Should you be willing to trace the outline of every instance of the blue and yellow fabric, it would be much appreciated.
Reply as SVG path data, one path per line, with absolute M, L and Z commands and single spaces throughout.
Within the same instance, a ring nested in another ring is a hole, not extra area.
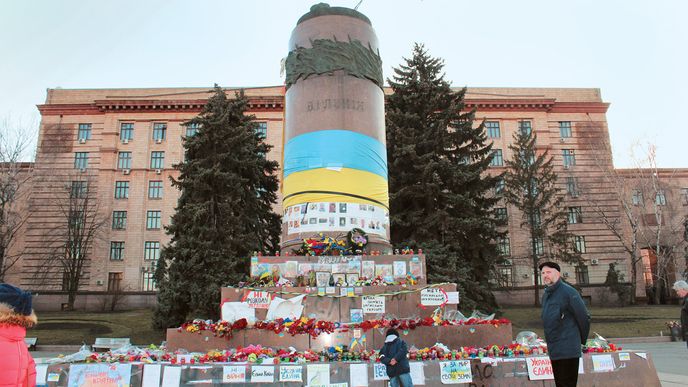
M 284 197 L 283 204 L 285 208 L 298 204 L 312 202 L 346 202 L 378 205 L 387 209 L 389 205 L 387 160 L 385 144 L 369 136 L 349 130 L 330 129 L 310 132 L 290 139 L 285 146 L 284 155 Z

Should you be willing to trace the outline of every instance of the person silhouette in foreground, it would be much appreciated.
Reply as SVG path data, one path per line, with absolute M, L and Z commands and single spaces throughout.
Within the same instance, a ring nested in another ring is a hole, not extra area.
M 26 329 L 31 327 L 37 323 L 37 319 L 32 309 L 32 301 L 31 294 L 11 285 L 4 283 L 0 283 L 0 387 L 10 386 L 27 387 L 32 387 L 36 385 L 36 374 L 35 363 L 29 352 L 24 340 L 26 335 Z
M 409 362 L 407 358 L 408 349 L 406 344 L 399 336 L 398 332 L 394 329 L 389 329 L 386 333 L 385 343 L 380 351 L 380 360 L 386 367 L 386 372 L 390 379 L 390 387 L 414 387 L 411 379 Z
M 679 280 L 674 283 L 673 288 L 676 292 L 680 298 L 679 304 L 681 305 L 681 313 L 680 317 L 681 323 L 681 339 L 687 342 L 688 346 L 688 283 L 683 280 Z
M 541 317 L 543 321 L 545 337 L 554 375 L 556 387 L 573 387 L 577 385 L 579 363 L 582 353 L 581 345 L 586 343 L 590 328 L 590 316 L 578 291 L 561 279 L 560 266 L 554 262 L 546 262 L 539 265 L 543 281 L 546 286 L 542 300 L 542 310 Z

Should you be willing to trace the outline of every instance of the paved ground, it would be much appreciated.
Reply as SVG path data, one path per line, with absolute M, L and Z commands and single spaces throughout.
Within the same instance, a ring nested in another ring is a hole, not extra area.
M 650 354 L 656 368 L 663 387 L 688 386 L 688 349 L 685 342 L 665 342 L 663 343 L 643 343 L 627 344 L 623 345 L 624 349 L 640 351 L 644 351 Z

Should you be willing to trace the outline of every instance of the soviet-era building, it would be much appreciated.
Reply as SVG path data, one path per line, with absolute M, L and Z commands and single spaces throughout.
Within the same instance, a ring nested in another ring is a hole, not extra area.
M 169 177 L 177 174 L 173 166 L 183 159 L 182 137 L 193 135 L 195 128 L 180 125 L 199 113 L 209 95 L 208 88 L 163 88 L 159 89 L 49 89 L 45 103 L 37 107 L 42 115 L 37 154 L 26 204 L 28 216 L 20 242 L 15 248 L 21 250 L 22 258 L 10 271 L 7 281 L 39 292 L 38 304 L 45 308 L 58 308 L 65 298 L 62 292 L 65 282 L 52 242 L 61 237 L 53 232 L 71 206 L 89 216 L 100 226 L 86 267 L 81 296 L 77 305 L 95 305 L 95 296 L 106 291 L 123 290 L 130 293 L 130 303 L 139 305 L 154 301 L 153 270 L 163 245 L 168 241 L 164 229 L 173 213 L 179 193 L 171 187 Z M 517 130 L 532 130 L 537 136 L 538 150 L 554 156 L 560 187 L 566 195 L 565 204 L 576 247 L 582 254 L 585 264 L 579 267 L 563 266 L 563 275 L 570 282 L 581 286 L 584 296 L 595 302 L 606 302 L 609 291 L 603 286 L 610 263 L 615 263 L 628 280 L 630 273 L 630 259 L 626 246 L 631 230 L 624 206 L 630 204 L 644 235 L 659 227 L 671 228 L 675 238 L 683 235 L 677 228 L 688 212 L 688 171 L 660 171 L 650 175 L 663 177 L 648 189 L 646 176 L 636 171 L 618 171 L 613 168 L 606 115 L 609 104 L 603 100 L 598 89 L 548 88 L 470 88 L 466 96 L 468 107 L 477 109 L 477 118 L 485 121 L 487 135 L 494 144 L 494 157 L 491 168 L 496 174 L 504 171 L 506 159 L 512 157 L 508 148 Z M 505 303 L 532 303 L 532 266 L 523 257 L 529 256 L 531 242 L 522 227 L 520 215 L 503 203 L 498 210 L 509 236 L 497 242 L 510 263 L 499 268 L 495 280 L 499 300 Z M 281 163 L 283 158 L 284 86 L 249 88 L 245 90 L 250 100 L 250 113 L 256 116 L 260 132 L 273 147 L 267 157 Z M 643 237 L 638 246 L 642 259 L 638 296 L 645 296 L 645 283 L 652 284 L 652 273 L 662 261 L 647 249 L 651 237 Z M 685 259 L 674 259 L 669 270 L 672 276 L 685 270 Z M 673 240 L 661 243 L 677 257 L 683 254 Z M 538 241 L 537 248 L 543 254 L 550 247 Z M 656 207 L 666 210 L 663 218 L 657 214 Z M 274 211 L 282 212 L 280 200 Z M 609 224 L 618 223 L 617 232 Z M 78 204 L 68 198 L 81 198 Z

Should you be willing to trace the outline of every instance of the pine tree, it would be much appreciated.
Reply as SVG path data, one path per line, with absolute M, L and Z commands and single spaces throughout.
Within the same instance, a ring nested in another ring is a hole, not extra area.
M 530 239 L 530 254 L 527 259 L 533 270 L 534 285 L 534 305 L 540 306 L 539 288 L 540 276 L 538 265 L 548 260 L 559 260 L 567 263 L 580 264 L 580 254 L 573 249 L 572 236 L 568 230 L 568 215 L 563 205 L 563 196 L 556 186 L 557 177 L 553 165 L 553 158 L 549 156 L 547 151 L 537 155 L 536 148 L 536 137 L 530 129 L 521 128 L 514 136 L 514 143 L 509 145 L 513 158 L 505 162 L 508 170 L 505 176 L 505 190 L 504 195 L 507 202 L 517 208 L 522 214 L 521 228 L 526 228 Z M 548 251 L 544 248 L 548 245 Z
M 444 78 L 442 59 L 430 57 L 422 45 L 415 44 L 411 58 L 394 70 L 393 79 L 387 81 L 395 92 L 387 98 L 386 118 L 392 242 L 395 246 L 422 248 L 427 256 L 429 280 L 456 282 L 462 292 L 462 306 L 468 307 L 477 305 L 491 310 L 497 305 L 489 289 L 488 278 L 498 258 L 494 241 L 499 234 L 491 210 L 497 200 L 489 194 L 498 179 L 485 173 L 491 160 L 491 144 L 488 144 L 483 125 L 474 125 L 474 110 L 465 112 L 465 88 L 455 92 Z
M 154 325 L 161 328 L 177 326 L 190 317 L 217 318 L 220 299 L 220 287 L 245 278 L 248 268 L 248 258 L 252 251 L 273 251 L 278 249 L 281 217 L 271 210 L 276 200 L 278 181 L 275 173 L 278 167 L 277 162 L 267 160 L 265 156 L 270 148 L 256 132 L 255 116 L 247 115 L 248 101 L 243 92 L 235 94 L 235 99 L 228 99 L 224 90 L 216 85 L 213 94 L 199 115 L 183 125 L 197 128 L 197 133 L 184 139 L 185 159 L 174 167 L 180 171 L 179 178 L 172 178 L 172 185 L 182 191 L 175 212 L 166 231 L 172 237 L 169 245 L 163 248 L 155 275 L 158 286 L 158 304 L 154 318 Z

